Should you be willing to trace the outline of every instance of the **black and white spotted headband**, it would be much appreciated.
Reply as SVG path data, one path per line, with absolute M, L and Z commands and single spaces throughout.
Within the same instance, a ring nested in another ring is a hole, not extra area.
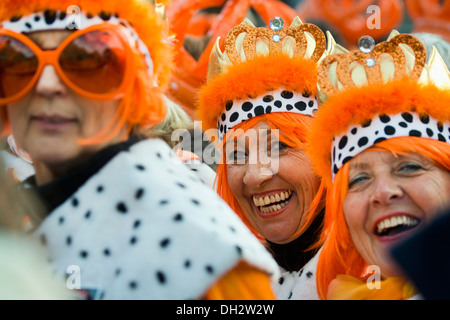
M 348 130 L 340 136 L 336 136 L 333 140 L 331 152 L 332 178 L 334 181 L 334 176 L 343 165 L 358 154 L 377 143 L 387 139 L 399 137 L 406 137 L 410 136 L 427 138 L 450 143 L 450 120 L 443 123 L 427 115 L 421 115 L 411 112 L 404 112 L 404 113 L 392 115 L 380 115 L 361 125 L 356 125 L 350 126 Z
M 33 13 L 25 16 L 14 17 L 9 20 L 4 21 L 0 24 L 0 28 L 7 29 L 19 33 L 26 33 L 38 31 L 59 30 L 72 30 L 83 29 L 98 24 L 106 22 L 117 25 L 123 25 L 130 33 L 130 46 L 136 46 L 144 56 L 149 74 L 153 76 L 153 62 L 151 58 L 150 53 L 147 47 L 139 37 L 136 31 L 131 27 L 127 21 L 116 16 L 107 13 L 101 12 L 98 16 L 87 14 L 83 11 L 68 14 L 64 11 L 60 11 L 46 10 L 47 11 Z
M 314 116 L 313 111 L 318 110 L 318 104 L 315 98 L 305 94 L 304 94 L 281 89 L 264 94 L 253 99 L 244 100 L 230 101 L 226 104 L 225 110 L 218 119 L 218 133 L 219 143 L 223 140 L 224 135 L 232 128 L 244 121 L 259 115 L 267 114 L 277 112 L 288 112 L 301 114 L 310 116 Z

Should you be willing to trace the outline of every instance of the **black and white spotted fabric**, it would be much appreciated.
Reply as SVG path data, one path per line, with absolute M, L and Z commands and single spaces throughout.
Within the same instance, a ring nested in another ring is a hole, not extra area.
M 390 115 L 383 114 L 365 122 L 361 125 L 356 125 L 352 126 L 343 134 L 334 138 L 331 151 L 332 177 L 334 177 L 342 165 L 366 149 L 377 143 L 390 138 L 412 136 L 433 139 L 445 142 L 450 143 L 450 121 L 442 122 L 435 119 L 427 115 L 422 115 L 412 112 L 405 112 L 400 114 Z
M 6 29 L 19 33 L 26 33 L 38 31 L 59 30 L 71 30 L 84 29 L 94 25 L 101 24 L 106 22 L 112 24 L 124 26 L 130 33 L 130 38 L 135 42 L 131 44 L 137 47 L 142 54 L 144 55 L 149 74 L 153 75 L 153 63 L 148 49 L 139 37 L 136 31 L 131 27 L 127 21 L 116 16 L 102 11 L 98 16 L 79 11 L 78 7 L 72 5 L 73 9 L 68 8 L 68 12 L 48 10 L 41 12 L 33 13 L 26 16 L 14 17 L 1 23 L 0 27 Z
M 211 167 L 204 163 L 199 160 L 189 160 L 191 161 L 182 162 L 193 172 L 194 172 L 201 182 L 208 186 L 212 189 L 215 189 L 214 185 L 216 174 L 216 173 Z
M 135 143 L 128 151 L 120 152 L 92 177 L 66 201 L 52 212 L 33 234 L 47 250 L 55 272 L 63 277 L 71 270 L 80 269 L 81 288 L 96 289 L 100 299 L 196 299 L 201 297 L 217 280 L 240 262 L 244 261 L 272 275 L 273 279 L 278 276 L 279 270 L 273 258 L 236 215 L 210 187 L 200 182 L 198 177 L 181 162 L 166 143 L 156 138 Z
M 313 111 L 318 110 L 318 104 L 315 98 L 305 93 L 298 93 L 291 91 L 279 89 L 257 97 L 253 99 L 245 100 L 230 101 L 226 103 L 225 110 L 218 119 L 218 133 L 219 141 L 222 141 L 223 137 L 230 129 L 244 121 L 259 115 L 277 112 L 290 112 L 313 116 Z
M 279 300 L 319 300 L 316 283 L 316 270 L 320 251 L 299 271 L 287 271 L 280 267 L 280 276 L 276 284 L 273 285 L 273 289 L 276 296 Z

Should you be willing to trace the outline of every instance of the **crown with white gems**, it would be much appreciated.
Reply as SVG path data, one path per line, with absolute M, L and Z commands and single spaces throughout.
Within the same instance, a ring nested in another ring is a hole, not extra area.
M 252 64 L 260 62 L 255 68 L 262 68 L 258 70 L 253 69 L 249 72 L 261 72 L 249 82 L 252 89 L 259 87 L 255 92 L 232 92 L 227 96 L 217 97 L 223 100 L 217 107 L 216 119 L 219 141 L 221 141 L 228 130 L 244 121 L 260 115 L 278 112 L 289 112 L 312 116 L 319 106 L 315 97 L 316 89 L 316 73 L 317 63 L 326 52 L 326 38 L 322 31 L 316 26 L 312 24 L 303 24 L 297 16 L 289 27 L 285 27 L 282 18 L 276 17 L 270 21 L 270 28 L 261 27 L 257 28 L 247 19 L 230 30 L 225 40 L 224 52 L 222 53 L 219 46 L 219 38 L 216 42 L 211 54 L 208 72 L 208 87 L 213 83 L 217 83 L 226 78 L 228 82 L 224 82 L 221 88 L 237 80 L 226 77 L 241 72 L 239 69 Z M 303 73 L 312 75 L 308 79 L 308 89 L 303 83 L 294 85 L 294 77 L 301 77 Z M 279 70 L 272 65 L 272 70 L 264 73 L 270 59 L 278 59 Z M 283 74 L 282 65 L 291 64 L 289 77 Z M 242 74 L 239 81 L 248 80 Z M 200 102 L 200 109 L 206 108 L 207 103 L 204 107 Z M 199 96 L 205 95 L 204 90 Z
M 230 30 L 225 40 L 225 50 L 222 54 L 219 44 L 219 39 L 217 39 L 210 60 L 207 77 L 208 81 L 212 78 L 226 71 L 227 66 L 253 59 L 258 55 L 275 55 L 281 53 L 286 53 L 292 57 L 302 57 L 310 59 L 317 62 L 323 55 L 326 49 L 326 39 L 324 34 L 317 26 L 308 23 L 304 23 L 297 17 L 295 17 L 290 27 L 284 28 L 284 22 L 280 17 L 276 17 L 270 21 L 270 29 L 263 27 L 255 27 L 249 19 L 245 18 L 243 22 Z M 288 41 L 290 44 L 295 43 L 294 45 L 286 45 Z

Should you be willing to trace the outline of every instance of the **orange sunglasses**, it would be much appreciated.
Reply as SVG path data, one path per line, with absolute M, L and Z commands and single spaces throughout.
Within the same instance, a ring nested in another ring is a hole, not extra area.
M 22 98 L 33 88 L 39 79 L 44 66 L 52 65 L 63 82 L 76 93 L 91 99 L 102 100 L 112 100 L 121 98 L 132 83 L 135 72 L 133 56 L 134 52 L 130 44 L 131 36 L 125 26 L 103 23 L 73 32 L 55 50 L 43 50 L 29 38 L 25 35 L 5 29 L 0 29 L 0 105 L 4 105 Z

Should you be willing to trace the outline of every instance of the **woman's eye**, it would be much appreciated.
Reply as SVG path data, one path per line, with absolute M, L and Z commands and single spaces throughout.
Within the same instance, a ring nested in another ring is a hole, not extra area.
M 286 144 L 280 141 L 276 141 L 278 142 L 273 143 L 271 147 L 271 152 L 275 151 L 279 151 L 278 152 L 286 150 L 286 149 L 290 147 Z
M 350 179 L 348 187 L 349 189 L 354 186 L 367 180 L 369 176 L 361 174 L 354 177 L 355 178 Z
M 424 168 L 418 164 L 416 163 L 406 163 L 408 164 L 401 165 L 399 169 L 399 171 L 404 172 L 415 172 Z
M 234 150 L 236 151 L 231 152 L 228 156 L 228 160 L 236 161 L 245 159 L 246 158 L 246 154 L 245 152 Z
M 278 145 L 278 149 L 280 150 L 284 150 L 290 147 L 286 144 L 280 141 L 279 141 Z

